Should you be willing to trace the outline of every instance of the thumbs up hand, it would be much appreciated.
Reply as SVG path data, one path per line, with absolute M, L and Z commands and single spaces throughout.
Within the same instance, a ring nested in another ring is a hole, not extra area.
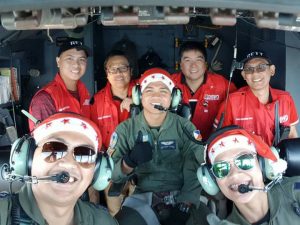
M 152 147 L 149 142 L 149 141 L 144 142 L 143 139 L 143 134 L 141 130 L 140 132 L 139 130 L 137 139 L 136 139 L 134 147 L 125 155 L 124 155 L 123 159 L 124 161 L 129 167 L 134 168 L 137 166 L 147 162 L 151 160 L 152 158 Z

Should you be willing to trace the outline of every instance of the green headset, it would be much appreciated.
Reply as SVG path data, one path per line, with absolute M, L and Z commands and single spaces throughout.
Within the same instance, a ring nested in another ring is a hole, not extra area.
M 197 176 L 200 183 L 203 189 L 210 195 L 216 195 L 220 190 L 216 182 L 216 178 L 214 176 L 211 171 L 211 164 L 207 162 L 209 161 L 206 159 L 206 163 L 201 165 L 198 169 L 197 172 Z M 259 165 L 260 165 L 264 180 L 272 180 L 276 178 L 283 173 L 285 169 L 281 170 L 280 168 L 275 168 L 279 166 L 278 165 L 271 162 L 271 160 L 258 156 Z M 224 127 L 220 129 L 219 129 L 212 134 L 208 139 L 206 145 L 206 149 L 217 137 L 225 132 L 232 130 L 241 129 L 239 126 L 233 125 L 231 126 Z M 277 149 L 273 147 L 271 147 L 271 149 L 274 154 L 279 161 L 285 161 L 282 159 L 280 159 L 279 154 Z M 205 151 L 206 155 L 207 151 Z M 207 158 L 207 154 L 205 157 Z
M 11 150 L 9 163 L 10 165 L 10 170 L 12 175 L 31 176 L 31 171 L 32 163 L 34 152 L 37 146 L 33 137 L 29 135 L 26 135 L 21 138 L 17 139 L 13 144 Z M 110 181 L 112 175 L 113 165 L 113 160 L 106 154 L 102 154 L 98 153 L 93 179 L 91 185 L 97 190 L 104 190 L 108 185 Z
M 171 100 L 170 109 L 172 110 L 176 110 L 178 106 L 181 101 L 182 97 L 182 94 L 180 89 L 176 87 L 174 87 L 171 94 Z M 141 88 L 139 84 L 138 84 L 134 86 L 132 90 L 132 96 L 133 104 L 138 106 L 141 105 L 141 98 L 142 94 L 141 92 Z

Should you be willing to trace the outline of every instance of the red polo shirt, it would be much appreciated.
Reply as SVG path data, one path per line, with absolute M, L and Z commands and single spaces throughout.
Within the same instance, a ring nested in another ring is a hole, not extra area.
M 183 102 L 188 103 L 193 101 L 197 103 L 196 104 L 191 120 L 198 130 L 199 129 L 203 138 L 206 139 L 208 138 L 212 131 L 214 118 L 217 114 L 220 105 L 225 98 L 229 82 L 221 75 L 210 72 L 207 72 L 204 82 L 198 89 L 195 93 L 191 93 L 190 89 L 187 85 L 185 81 L 184 75 L 181 73 L 173 74 L 172 78 L 176 86 L 181 89 L 183 96 Z M 229 89 L 229 93 L 236 90 L 235 86 L 232 82 Z
M 94 99 L 94 103 L 91 107 L 91 118 L 98 126 L 100 130 L 102 136 L 102 140 L 105 151 L 109 146 L 111 136 L 118 124 L 129 118 L 130 114 L 126 109 L 122 113 L 120 110 L 120 106 L 121 100 L 115 99 L 112 95 L 111 86 L 109 81 L 106 86 L 97 93 L 95 94 Z M 128 90 L 128 96 L 131 97 L 132 88 L 135 84 L 135 81 L 131 81 Z
M 264 104 L 260 103 L 259 99 L 254 95 L 249 86 L 246 86 L 233 93 L 229 95 L 229 97 L 225 113 L 224 121 L 222 126 L 232 125 L 236 125 L 240 126 L 249 131 L 261 136 L 266 143 L 270 146 L 272 146 L 275 130 L 275 102 L 279 100 L 279 110 L 280 124 L 286 126 L 294 125 L 298 123 L 298 117 L 296 108 L 293 100 L 289 93 L 281 90 L 270 88 L 270 92 L 272 101 L 270 103 Z M 225 107 L 225 101 L 221 106 L 215 121 L 214 126 L 217 127 L 222 113 Z

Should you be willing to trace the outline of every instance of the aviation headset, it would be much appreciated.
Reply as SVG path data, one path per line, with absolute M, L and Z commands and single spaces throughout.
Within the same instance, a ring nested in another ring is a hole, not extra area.
M 26 135 L 21 138 L 17 139 L 12 145 L 9 163 L 10 165 L 10 170 L 12 175 L 27 176 L 31 176 L 31 171 L 32 163 L 34 152 L 37 146 L 34 138 L 30 135 Z M 93 179 L 91 185 L 97 190 L 104 190 L 108 185 L 112 175 L 113 165 L 113 160 L 105 153 L 98 153 L 96 161 L 95 169 Z
M 211 169 L 211 165 L 209 162 L 207 154 L 207 149 L 210 144 L 218 137 L 225 132 L 240 129 L 242 129 L 238 126 L 232 125 L 234 126 L 230 126 L 224 127 L 218 130 L 211 135 L 208 139 L 206 145 L 205 158 L 206 156 L 206 163 L 200 166 L 197 171 L 197 176 L 200 183 L 203 188 L 208 194 L 212 195 L 216 195 L 220 190 L 216 182 L 216 179 L 212 173 Z M 272 180 L 276 178 L 284 172 L 285 171 L 274 172 L 280 170 L 280 168 L 275 168 L 279 166 L 278 165 L 273 163 L 269 159 L 261 157 L 262 156 L 257 155 L 259 163 L 263 176 L 264 180 Z M 278 161 L 282 161 L 284 160 L 279 158 L 279 154 L 277 149 L 273 147 L 271 147 L 271 149 Z
M 170 109 L 173 110 L 177 109 L 178 106 L 181 101 L 182 98 L 180 89 L 176 87 L 174 87 L 171 94 L 171 102 Z M 132 96 L 133 104 L 138 105 L 142 104 L 141 103 L 141 95 L 142 97 L 141 89 L 139 84 L 138 84 L 134 86 L 132 90 Z
M 133 104 L 138 106 L 141 105 L 142 90 L 141 85 L 141 84 L 144 80 L 149 79 L 148 76 L 162 75 L 168 78 L 163 78 L 159 77 L 157 78 L 158 80 L 157 81 L 163 80 L 170 79 L 170 74 L 166 71 L 162 69 L 158 68 L 153 68 L 144 72 L 139 82 L 140 84 L 135 85 L 132 90 L 132 96 Z M 177 87 L 173 87 L 172 89 L 171 96 L 171 100 L 170 109 L 172 110 L 176 110 L 178 106 L 181 101 L 182 97 L 181 91 Z

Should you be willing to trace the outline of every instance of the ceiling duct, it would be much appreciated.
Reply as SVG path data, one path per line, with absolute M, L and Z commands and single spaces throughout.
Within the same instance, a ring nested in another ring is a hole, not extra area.
M 256 12 L 255 15 L 255 20 L 258 27 L 263 28 L 276 29 L 280 30 L 293 31 L 300 32 L 300 14 L 294 14 L 280 13 L 260 12 Z
M 236 10 L 234 9 L 224 9 L 213 8 L 210 12 L 210 16 L 211 20 L 214 25 L 229 26 L 233 26 L 235 25 L 237 20 L 236 17 Z
M 170 7 L 148 6 L 131 7 L 125 6 L 114 6 L 112 7 L 102 7 L 101 12 L 101 23 L 106 26 L 134 25 L 160 25 L 183 24 L 187 24 L 189 21 L 189 7 Z
M 83 26 L 87 24 L 88 18 L 88 8 L 71 9 L 73 8 L 61 8 L 59 9 L 51 9 L 28 11 L 14 11 L 9 13 L 5 13 L 1 15 L 1 22 L 3 27 L 8 30 L 22 30 L 45 29 L 73 29 L 79 26 Z

